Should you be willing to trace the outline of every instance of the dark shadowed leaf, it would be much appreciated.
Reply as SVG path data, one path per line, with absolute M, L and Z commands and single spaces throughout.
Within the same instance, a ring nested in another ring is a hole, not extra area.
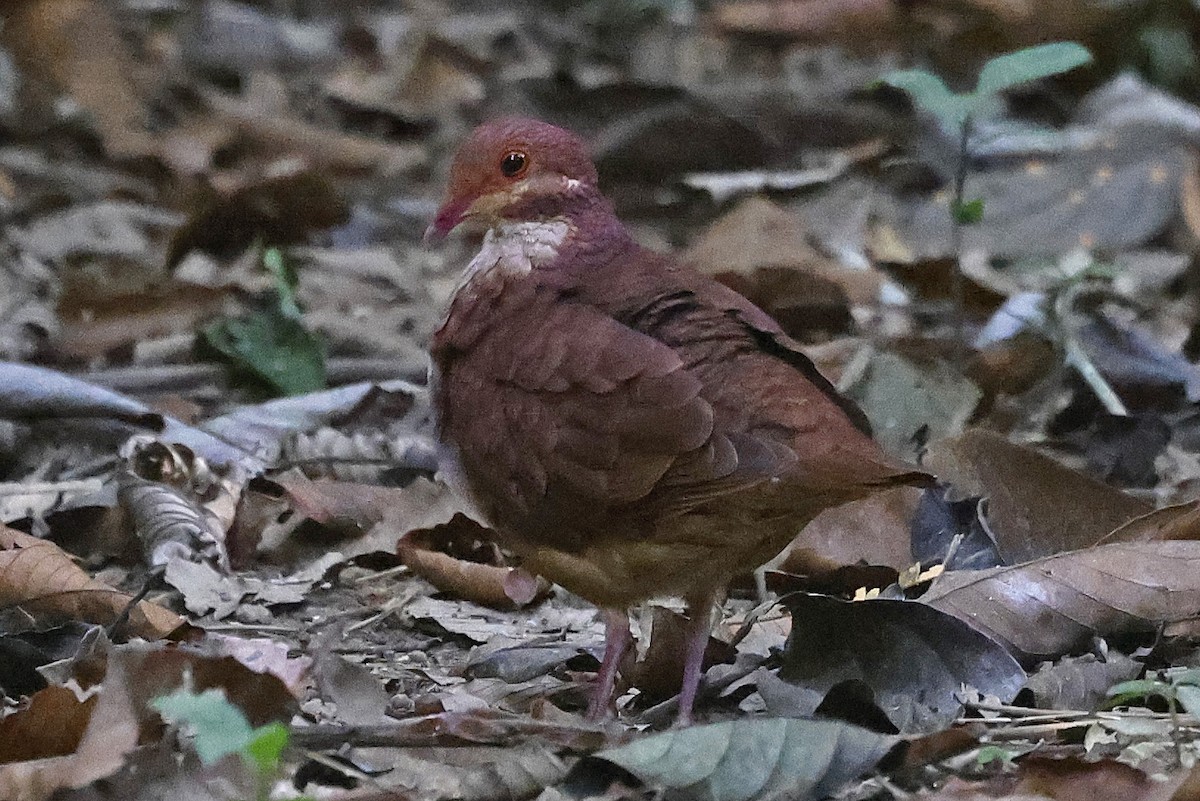
M 943 564 L 946 570 L 984 569 L 1004 564 L 987 518 L 987 501 L 973 495 L 961 500 L 952 500 L 946 496 L 952 491 L 946 488 L 937 488 L 923 493 L 912 523 L 912 556 L 924 565 Z M 951 546 L 961 533 L 962 537 L 951 552 Z
M 932 615 L 912 601 L 880 599 L 853 603 L 818 595 L 794 595 L 783 600 L 792 611 L 793 627 L 786 646 L 780 678 L 825 693 L 835 685 L 848 680 L 859 680 L 874 692 L 875 701 L 901 732 L 930 731 L 942 728 L 960 714 L 961 704 L 954 695 L 965 685 L 1009 701 L 1026 681 L 1025 672 L 1000 644 L 952 616 L 939 611 Z
M 1200 541 L 1170 541 L 1166 542 L 1116 543 L 1056 555 L 1014 566 L 943 574 L 920 600 L 964 620 L 1004 644 L 1020 660 L 1031 662 L 1054 658 L 1074 650 L 1083 650 L 1093 637 L 1154 632 L 1160 623 L 1184 619 L 1200 612 Z
M 622 747 L 599 752 L 596 757 L 618 765 L 648 785 L 665 789 L 666 800 L 745 801 L 785 790 L 789 798 L 798 800 L 823 798 L 876 765 L 899 740 L 840 722 L 794 719 L 758 719 L 727 722 L 676 730 L 650 736 Z

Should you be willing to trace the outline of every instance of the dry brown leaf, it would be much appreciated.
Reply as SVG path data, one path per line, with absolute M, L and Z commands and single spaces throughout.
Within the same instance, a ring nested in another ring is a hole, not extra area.
M 0 764 L 73 754 L 78 746 L 97 700 L 94 695 L 81 702 L 70 689 L 59 686 L 49 686 L 31 696 L 27 706 L 0 720 Z
M 1170 541 L 1166 542 L 1115 543 L 1060 554 L 1017 565 L 978 571 L 956 571 L 941 575 L 920 600 L 964 620 L 1007 646 L 1019 659 L 1030 662 L 1052 659 L 1074 650 L 1083 650 L 1094 637 L 1154 631 L 1159 624 L 1185 619 L 1200 613 L 1200 541 Z
M 1101 539 L 1097 544 L 1103 544 L 1115 542 L 1143 542 L 1177 540 L 1200 540 L 1200 501 L 1191 501 L 1158 509 L 1133 519 L 1113 531 Z
M 29 614 L 78 620 L 103 625 L 112 624 L 132 602 L 131 596 L 93 579 L 71 560 L 70 556 L 55 544 L 0 525 L 0 608 L 19 606 Z M 130 610 L 128 625 L 135 635 L 151 640 L 162 638 L 183 624 L 183 619 L 164 607 L 142 600 Z
M 145 128 L 146 110 L 130 78 L 131 61 L 107 5 L 92 0 L 27 0 L 8 4 L 2 29 L 5 44 L 11 48 L 21 67 L 42 83 L 66 92 L 89 113 L 109 155 L 116 158 L 143 156 L 155 152 L 155 139 Z
M 973 428 L 956 437 L 931 444 L 924 466 L 964 495 L 986 496 L 989 500 L 988 516 L 1002 556 L 1008 563 L 1019 563 L 1092 545 L 1119 526 L 1152 510 L 1149 504 L 1066 467 L 1028 447 L 1012 443 L 997 433 Z
M 514 609 L 527 605 L 544 596 L 550 589 L 550 583 L 542 577 L 534 577 L 519 568 L 461 558 L 446 552 L 454 547 L 455 541 L 472 540 L 488 543 L 491 539 L 489 531 L 460 513 L 450 521 L 432 528 L 411 531 L 397 542 L 397 554 L 408 567 L 440 589 L 462 599 L 497 609 Z
M 313 233 L 346 222 L 349 207 L 328 177 L 314 170 L 300 169 L 288 173 L 248 182 L 227 191 L 193 200 L 187 221 L 175 231 L 169 246 L 166 260 L 167 268 L 173 268 L 194 248 L 223 259 L 232 258 L 257 241 L 266 246 L 302 243 Z
M 879 493 L 865 499 L 825 511 L 801 531 L 790 547 L 790 551 L 811 551 L 814 558 L 791 557 L 795 568 L 801 565 L 820 566 L 827 572 L 829 567 L 855 564 L 861 562 L 902 570 L 912 564 L 911 545 L 911 523 L 921 496 L 921 490 L 910 488 L 898 488 Z
M 58 310 L 63 326 L 52 347 L 63 357 L 77 359 L 92 359 L 117 348 L 172 334 L 192 332 L 203 322 L 231 309 L 232 291 L 227 287 L 215 289 L 171 280 L 159 286 L 144 288 L 134 293 L 111 296 L 98 295 L 94 281 L 89 281 L 86 286 L 68 282 L 68 291 L 60 298 Z
M 1192 772 L 1185 770 L 1161 777 L 1152 777 L 1143 771 L 1112 759 L 1089 762 L 1073 757 L 1058 759 L 1033 756 L 1020 761 L 1016 774 L 1003 774 L 985 782 L 970 782 L 954 778 L 936 793 L 922 797 L 929 801 L 989 801 L 994 798 L 1009 801 L 1152 801 L 1184 800 L 1181 790 Z

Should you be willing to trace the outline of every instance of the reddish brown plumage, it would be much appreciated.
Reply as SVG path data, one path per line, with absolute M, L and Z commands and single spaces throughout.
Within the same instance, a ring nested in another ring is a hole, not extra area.
M 705 604 L 733 577 L 772 558 L 820 511 L 891 485 L 926 482 L 928 476 L 890 463 L 870 437 L 862 413 L 840 396 L 768 316 L 732 290 L 632 241 L 597 188 L 594 168 L 574 135 L 535 120 L 506 120 L 482 126 L 465 142 L 452 167 L 450 190 L 431 233 L 439 236 L 466 218 L 493 228 L 469 269 L 432 346 L 440 437 L 458 456 L 460 485 L 529 567 L 603 607 L 621 609 L 652 596 L 677 595 Z M 518 176 L 504 175 L 503 160 L 524 164 Z

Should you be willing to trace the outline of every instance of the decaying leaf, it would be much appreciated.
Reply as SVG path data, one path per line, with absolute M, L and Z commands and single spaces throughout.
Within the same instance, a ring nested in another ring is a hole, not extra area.
M 1200 613 L 1200 541 L 1168 541 L 1110 544 L 1054 555 L 1022 564 L 977 571 L 957 571 L 941 575 L 920 600 L 966 621 L 1005 645 L 1019 659 L 1027 663 L 1055 658 L 1074 650 L 1085 650 L 1094 637 L 1154 632 L 1161 623 L 1185 619 Z
M 59 686 L 49 686 L 34 694 L 24 708 L 0 720 L 0 764 L 67 755 L 75 752 L 97 701 L 96 695 L 81 701 L 70 689 Z

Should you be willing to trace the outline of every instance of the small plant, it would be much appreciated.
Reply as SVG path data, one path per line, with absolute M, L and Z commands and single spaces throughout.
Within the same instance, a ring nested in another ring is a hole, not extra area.
M 882 78 L 881 82 L 907 92 L 917 107 L 931 114 L 946 132 L 958 138 L 958 151 L 950 213 L 952 228 L 952 248 L 957 258 L 962 256 L 963 227 L 981 222 L 984 214 L 983 198 L 966 199 L 965 185 L 969 167 L 969 142 L 973 125 L 977 120 L 996 115 L 1001 108 L 1000 96 L 1005 90 L 1036 80 L 1064 73 L 1091 61 L 1091 53 L 1078 43 L 1063 42 L 1037 46 L 998 56 L 988 61 L 981 70 L 975 90 L 957 94 L 948 88 L 941 78 L 927 71 L 914 69 L 892 72 Z M 961 348 L 965 341 L 964 322 L 964 289 L 961 267 L 954 270 L 951 291 L 955 308 L 956 347 Z
M 1157 676 L 1117 683 L 1108 690 L 1107 708 L 1130 705 L 1137 702 L 1144 702 L 1153 697 L 1161 698 L 1166 704 L 1171 717 L 1172 737 L 1178 764 L 1183 764 L 1179 715 L 1180 709 L 1200 721 L 1200 669 L 1194 669 L 1160 671 Z
M 294 268 L 287 262 L 279 249 L 271 247 L 262 251 L 261 264 L 273 275 L 276 293 L 272 305 L 242 318 L 220 320 L 206 327 L 202 333 L 204 343 L 232 365 L 265 385 L 271 392 L 293 395 L 319 390 L 325 387 L 325 368 L 323 348 L 320 338 L 304 327 L 300 308 L 296 298 L 297 277 Z
M 243 712 L 228 700 L 222 690 L 212 688 L 199 693 L 186 686 L 170 694 L 153 699 L 151 705 L 169 723 L 185 725 L 192 732 L 195 751 L 204 765 L 210 765 L 232 754 L 239 754 L 256 779 L 258 800 L 267 798 L 270 784 L 280 773 L 281 755 L 289 740 L 289 730 L 279 722 L 252 729 Z

